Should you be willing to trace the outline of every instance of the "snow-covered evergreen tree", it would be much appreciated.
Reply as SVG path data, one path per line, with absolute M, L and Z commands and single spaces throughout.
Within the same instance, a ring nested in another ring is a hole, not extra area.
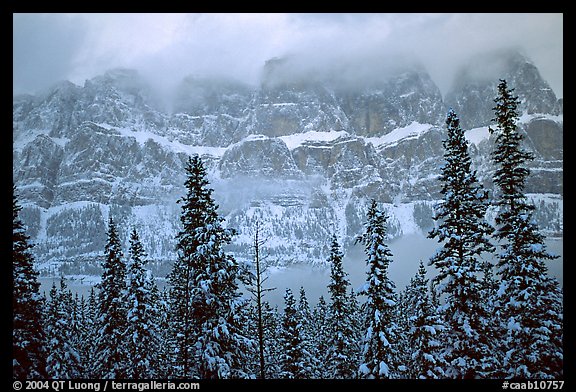
M 12 345 L 12 355 L 13 377 L 20 379 L 33 379 L 46 378 L 46 353 L 44 348 L 45 336 L 42 317 L 42 297 L 39 291 L 38 273 L 34 267 L 34 260 L 30 251 L 31 245 L 23 224 L 18 216 L 22 208 L 18 203 L 15 186 L 13 186 L 13 241 L 12 260 L 13 282 L 12 310 L 13 314 Z
M 330 342 L 329 346 L 319 352 L 326 352 L 325 364 L 328 369 L 328 377 L 338 379 L 348 379 L 356 377 L 356 373 L 358 369 L 357 356 L 357 352 L 359 347 L 355 333 L 353 314 L 351 310 L 350 298 L 348 295 L 348 287 L 350 283 L 343 268 L 343 256 L 335 234 L 332 239 L 330 254 L 328 260 L 331 269 L 330 282 L 328 286 L 330 294 L 330 301 L 328 313 L 328 322 L 327 331 L 330 337 Z
M 366 328 L 364 338 L 362 342 L 362 354 L 358 373 L 360 378 L 380 379 L 385 378 L 396 378 L 398 370 L 396 342 L 397 336 L 396 311 L 397 301 L 394 282 L 388 278 L 388 268 L 392 260 L 392 254 L 386 243 L 386 215 L 378 209 L 377 202 L 372 200 L 368 211 L 365 232 L 356 240 L 364 245 L 368 268 L 367 282 L 363 293 L 367 297 L 364 307 L 366 322 Z
M 410 378 L 410 369 L 412 350 L 409 341 L 409 335 L 407 332 L 410 328 L 409 321 L 414 312 L 411 301 L 413 297 L 414 285 L 414 278 L 412 278 L 407 286 L 399 294 L 396 309 L 396 315 L 398 330 L 401 331 L 398 336 L 396 347 L 397 351 L 398 361 L 400 364 L 398 378 Z
M 86 304 L 83 297 L 81 299 L 77 291 L 72 298 L 72 292 L 69 288 L 68 293 L 68 297 L 72 307 L 71 314 L 71 332 L 72 338 L 71 343 L 78 354 L 79 360 L 78 369 L 79 367 L 79 375 L 84 376 L 86 372 L 84 365 L 85 362 L 83 356 L 83 341 L 85 334 L 85 310 Z
M 444 197 L 437 208 L 437 213 L 434 219 L 439 224 L 429 232 L 429 238 L 436 238 L 443 245 L 430 260 L 430 265 L 434 265 L 438 271 L 435 281 L 440 292 L 444 294 L 445 303 L 441 308 L 447 330 L 444 335 L 445 358 L 448 362 L 446 376 L 452 378 L 469 378 L 484 377 L 485 359 L 483 354 L 486 350 L 482 343 L 487 321 L 487 315 L 481 296 L 481 284 L 479 275 L 482 271 L 482 264 L 479 258 L 485 252 L 490 252 L 495 249 L 488 239 L 493 229 L 484 218 L 488 205 L 488 195 L 476 178 L 476 172 L 472 170 L 467 141 L 459 124 L 459 120 L 454 111 L 450 110 L 446 120 L 448 137 L 443 142 L 445 163 L 441 170 L 442 193 Z
M 91 356 L 93 351 L 92 346 L 93 337 L 94 315 L 93 308 L 90 308 L 90 296 L 87 301 L 83 295 L 79 298 L 77 293 L 75 297 L 76 307 L 76 323 L 77 327 L 75 332 L 77 341 L 76 345 L 79 355 L 81 363 L 80 364 L 82 370 L 81 377 L 86 378 L 90 378 L 90 372 L 92 359 Z M 92 286 L 90 295 L 95 296 L 94 295 Z M 91 300 L 95 301 L 95 297 Z
M 169 303 L 170 305 L 169 290 L 165 286 L 159 294 L 159 299 L 158 303 L 159 309 L 158 331 L 160 332 L 160 347 L 158 355 L 158 362 L 160 365 L 159 373 L 156 377 L 165 379 L 172 378 L 172 370 L 171 355 L 173 347 L 170 344 L 170 336 L 171 332 L 170 327 L 170 312 Z
M 251 340 L 243 336 L 234 310 L 239 304 L 239 293 L 238 289 L 239 267 L 235 259 L 224 252 L 223 247 L 231 241 L 235 231 L 222 227 L 223 218 L 218 216 L 217 210 L 201 159 L 197 155 L 189 158 L 186 166 L 187 178 L 185 184 L 187 194 L 179 201 L 182 205 L 181 223 L 182 228 L 177 237 L 178 258 L 169 277 L 171 288 L 171 325 L 176 353 L 174 375 L 178 377 L 222 378 L 248 377 L 242 370 L 247 345 Z
M 155 281 L 151 274 L 145 269 L 146 253 L 140 241 L 137 231 L 133 229 L 130 236 L 129 260 L 127 264 L 127 282 L 123 297 L 126 307 L 127 323 L 123 335 L 122 345 L 126 356 L 127 365 L 125 377 L 133 379 L 146 378 L 157 378 L 161 370 L 159 355 L 161 351 L 161 340 L 159 328 L 160 319 L 158 303 L 159 299 Z
M 45 327 L 47 342 L 47 350 L 48 354 L 47 358 L 46 369 L 50 377 L 56 379 L 73 379 L 81 377 L 83 373 L 82 363 L 77 344 L 79 343 L 76 333 L 78 327 L 73 300 L 71 292 L 67 290 L 67 286 L 62 276 L 60 283 L 60 290 L 57 289 L 54 282 L 50 292 L 50 299 L 47 305 L 47 317 Z
M 322 370 L 322 364 L 319 358 L 319 354 L 317 346 L 317 332 L 310 307 L 304 287 L 301 285 L 299 292 L 299 299 L 297 309 L 297 316 L 300 326 L 300 336 L 302 340 L 303 354 L 302 362 L 305 370 L 302 378 L 320 378 Z
M 497 209 L 495 237 L 501 246 L 497 267 L 501 280 L 498 290 L 499 318 L 502 322 L 503 334 L 502 349 L 504 353 L 503 365 L 506 377 L 531 378 L 558 378 L 562 373 L 563 352 L 562 343 L 562 294 L 557 280 L 549 277 L 545 261 L 556 257 L 547 251 L 544 238 L 533 218 L 534 205 L 529 202 L 524 192 L 526 180 L 530 173 L 527 162 L 533 159 L 533 155 L 521 147 L 523 137 L 517 126 L 519 101 L 504 79 L 498 84 L 498 95 L 494 106 L 496 128 L 489 131 L 496 136 L 492 159 L 496 169 L 492 177 L 496 188 L 495 204 Z
M 308 378 L 309 372 L 301 329 L 296 301 L 290 288 L 286 288 L 284 299 L 285 305 L 279 337 L 279 344 L 282 349 L 280 356 L 280 378 L 293 379 L 304 379 Z
M 126 308 L 123 295 L 126 281 L 126 266 L 124 261 L 117 229 L 112 217 L 110 217 L 105 248 L 105 259 L 103 265 L 102 279 L 98 286 L 98 306 L 95 323 L 94 360 L 93 376 L 100 378 L 126 378 L 127 357 L 122 345 L 124 332 L 127 326 Z
M 281 356 L 283 352 L 283 348 L 280 340 L 282 325 L 281 313 L 280 315 L 276 307 L 272 308 L 267 300 L 262 303 L 262 316 L 263 322 L 264 340 L 269 343 L 264 346 L 265 350 L 265 373 L 267 378 L 275 379 L 276 378 L 282 378 L 281 373 Z
M 497 290 L 497 285 L 493 273 L 494 265 L 488 261 L 482 262 L 483 276 L 481 283 L 481 291 L 480 295 L 485 311 L 485 318 L 484 329 L 481 334 L 481 347 L 484 351 L 483 369 L 484 377 L 489 378 L 503 378 L 502 367 L 502 353 L 500 349 L 500 343 L 502 339 L 502 331 L 500 327 L 500 321 L 497 314 L 498 305 Z
M 444 328 L 441 318 L 434 307 L 431 300 L 428 289 L 428 280 L 426 277 L 426 270 L 422 261 L 420 263 L 419 268 L 417 273 L 410 283 L 410 290 L 407 291 L 408 295 L 407 302 L 411 310 L 407 326 L 407 346 L 410 351 L 408 358 L 407 375 L 409 378 L 420 379 L 436 379 L 445 377 L 444 371 L 445 365 L 442 355 L 442 345 L 439 338 Z
M 248 291 L 253 295 L 254 305 L 245 307 L 248 313 L 252 315 L 251 320 L 247 320 L 245 324 L 248 328 L 252 327 L 254 334 L 258 337 L 256 357 L 258 378 L 263 379 L 269 378 L 266 371 L 266 357 L 267 347 L 270 343 L 265 339 L 265 328 L 264 299 L 265 293 L 276 288 L 266 288 L 264 284 L 268 278 L 265 274 L 266 269 L 263 263 L 266 256 L 262 254 L 262 248 L 266 241 L 261 238 L 260 227 L 258 219 L 254 225 L 254 238 L 253 242 L 254 262 L 254 272 L 248 273 Z M 251 332 L 245 333 L 248 336 L 253 336 Z
M 323 379 L 332 378 L 328 358 L 327 360 L 329 348 L 333 346 L 333 337 L 330 330 L 329 313 L 329 308 L 324 296 L 320 296 L 317 305 L 313 308 L 311 321 L 313 334 L 312 338 L 314 342 L 317 373 L 316 377 Z

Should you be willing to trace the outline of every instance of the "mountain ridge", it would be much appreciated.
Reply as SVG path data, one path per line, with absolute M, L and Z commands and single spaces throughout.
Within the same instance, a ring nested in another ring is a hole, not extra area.
M 322 264 L 333 230 L 349 245 L 362 226 L 367 200 L 373 197 L 383 204 L 391 216 L 390 231 L 393 236 L 430 228 L 434 202 L 439 199 L 438 168 L 442 162 L 443 117 L 448 106 L 426 71 L 410 69 L 377 86 L 346 93 L 317 82 L 247 89 L 240 85 L 188 79 L 181 84 L 173 111 L 163 109 L 135 71 L 115 70 L 87 81 L 83 87 L 63 82 L 42 96 L 17 96 L 13 102 L 13 174 L 24 208 L 21 215 L 37 245 L 35 252 L 44 267 L 70 264 L 73 270 L 92 269 L 103 247 L 105 219 L 112 214 L 120 227 L 125 226 L 125 238 L 131 226 L 137 227 L 152 259 L 162 262 L 175 258 L 174 237 L 178 230 L 179 209 L 176 201 L 183 193 L 184 163 L 189 154 L 200 154 L 205 162 L 217 202 L 228 225 L 237 228 L 240 234 L 230 248 L 239 258 L 250 259 L 250 232 L 255 219 L 262 220 L 274 254 L 289 254 L 292 261 Z M 536 156 L 527 190 L 540 204 L 538 220 L 548 233 L 562 234 L 563 119 L 558 100 L 546 90 L 525 87 L 547 85 L 535 71 L 526 72 L 526 62 L 515 60 L 505 74 L 518 81 L 518 93 L 524 100 L 520 126 L 527 136 L 526 145 Z M 482 181 L 491 189 L 488 131 L 485 110 L 477 110 L 480 102 L 491 108 L 497 80 L 458 84 L 451 95 L 462 114 L 457 112 L 466 126 L 472 156 Z M 75 231 L 66 227 L 78 219 Z

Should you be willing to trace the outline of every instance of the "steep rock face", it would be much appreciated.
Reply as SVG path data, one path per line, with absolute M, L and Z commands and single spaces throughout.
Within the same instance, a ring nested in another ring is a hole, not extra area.
M 363 88 L 358 91 L 343 91 L 340 96 L 339 102 L 347 115 L 350 119 L 351 127 L 357 135 L 369 137 L 385 135 L 395 129 L 407 126 L 414 121 L 424 124 L 440 124 L 444 112 L 442 97 L 438 88 L 430 78 L 428 74 L 422 70 L 408 71 L 392 77 L 385 82 L 381 82 Z
M 557 115 L 561 113 L 561 107 L 554 93 L 547 82 L 543 80 L 537 68 L 527 58 L 516 51 L 496 51 L 477 56 L 465 67 L 461 70 L 455 80 L 453 88 L 449 91 L 445 99 L 447 106 L 452 107 L 460 117 L 462 127 L 466 129 L 489 125 L 493 117 L 494 99 L 497 95 L 498 79 L 506 79 L 509 85 L 515 89 L 514 93 L 518 96 L 521 102 L 520 110 L 527 114 L 536 114 L 536 113 Z
M 203 79 L 188 77 L 178 87 L 176 92 L 172 110 L 176 115 L 171 117 L 169 126 L 177 130 L 184 130 L 184 138 L 179 138 L 183 143 L 208 146 L 223 147 L 239 141 L 248 135 L 246 123 L 250 109 L 254 104 L 254 92 L 252 88 L 239 82 L 215 79 Z M 189 136 L 194 134 L 194 138 Z
M 249 129 L 261 131 L 264 135 L 276 137 L 306 132 L 311 130 L 322 131 L 338 130 L 346 128 L 348 124 L 345 114 L 340 110 L 332 94 L 323 86 L 313 83 L 309 84 L 305 83 L 299 84 L 290 83 L 271 86 L 264 85 L 256 96 L 254 110 L 249 122 Z
M 228 81 L 187 79 L 179 87 L 170 111 L 135 71 L 115 70 L 86 82 L 83 87 L 64 82 L 37 96 L 18 96 L 13 99 L 13 175 L 25 208 L 21 213 L 37 245 L 34 249 L 44 271 L 57 271 L 58 267 L 70 273 L 97 273 L 108 216 L 114 217 L 126 242 L 131 228 L 136 226 L 158 273 L 163 273 L 175 255 L 175 236 L 179 229 L 180 207 L 175 203 L 184 193 L 184 164 L 191 154 L 200 154 L 206 166 L 215 197 L 228 226 L 236 228 L 239 234 L 229 248 L 241 259 L 250 259 L 254 223 L 258 220 L 267 238 L 273 265 L 297 262 L 324 263 L 331 234 L 336 233 L 349 245 L 362 228 L 369 199 L 376 198 L 390 215 L 389 233 L 394 236 L 430 229 L 435 203 L 440 198 L 439 169 L 443 162 L 444 104 L 436 86 L 422 69 L 410 69 L 378 82 L 340 86 L 333 81 L 290 79 L 290 73 L 270 73 L 259 88 Z M 537 73 L 526 70 L 515 74 L 528 102 L 522 106 L 521 129 L 526 132 L 526 147 L 536 153 L 526 190 L 538 200 L 538 217 L 543 228 L 557 235 L 562 233 L 563 122 L 560 105 L 549 95 Z M 481 181 L 492 189 L 490 153 L 494 144 L 482 117 L 474 117 L 478 108 L 471 97 L 492 107 L 497 80 L 485 81 L 486 90 L 460 91 L 460 119 L 470 118 L 470 150 Z
M 563 141 L 562 122 L 553 121 L 553 120 L 541 117 L 536 117 L 527 124 L 525 128 L 527 139 L 539 159 L 550 161 L 558 161 L 561 165 L 563 158 Z
M 21 151 L 14 150 L 14 154 L 13 159 L 19 163 L 17 168 L 14 173 L 14 178 L 18 180 L 19 187 L 24 198 L 34 203 L 43 208 L 49 207 L 53 202 L 59 182 L 59 174 L 60 164 L 64 154 L 63 148 L 51 138 L 44 134 L 39 134 L 29 143 L 24 146 Z
M 443 163 L 443 153 L 442 140 L 446 138 L 444 129 L 436 127 L 432 127 L 415 137 L 406 138 L 400 143 L 380 147 L 380 152 L 385 163 L 385 177 L 391 179 L 402 179 L 395 181 L 397 189 L 394 200 L 402 202 L 410 202 L 420 200 L 434 200 L 440 198 L 440 185 L 437 180 L 439 173 L 438 169 Z
M 275 178 L 284 178 L 289 179 L 301 177 L 301 173 L 298 169 L 286 145 L 281 139 L 262 136 L 251 136 L 245 140 L 232 146 L 225 152 L 220 161 L 219 169 L 223 179 L 240 175 L 256 177 L 261 176 Z
M 533 193 L 539 193 L 544 189 L 550 193 L 563 195 L 563 139 L 562 122 L 557 122 L 550 119 L 542 118 L 537 117 L 527 124 L 525 130 L 527 143 L 529 143 L 535 155 L 535 159 L 531 166 L 531 176 L 528 178 L 526 186 L 528 192 Z

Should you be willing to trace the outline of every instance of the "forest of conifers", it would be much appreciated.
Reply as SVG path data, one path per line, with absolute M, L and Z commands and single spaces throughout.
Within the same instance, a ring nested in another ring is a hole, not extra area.
M 495 191 L 490 195 L 478 180 L 468 152 L 468 144 L 454 110 L 447 113 L 444 161 L 439 177 L 443 200 L 435 207 L 435 227 L 427 234 L 438 241 L 438 249 L 419 269 L 406 288 L 399 293 L 387 270 L 394 257 L 387 244 L 387 217 L 372 199 L 358 243 L 364 247 L 367 267 L 366 283 L 358 293 L 352 290 L 342 263 L 343 255 L 337 236 L 325 240 L 331 244 L 329 296 L 310 307 L 304 286 L 298 294 L 286 289 L 283 309 L 273 308 L 266 300 L 266 278 L 259 255 L 266 243 L 254 235 L 254 268 L 246 269 L 224 250 L 236 233 L 222 224 L 202 160 L 197 155 L 189 158 L 186 168 L 186 194 L 181 197 L 181 229 L 176 238 L 178 256 L 167 279 L 169 284 L 161 292 L 146 265 L 146 251 L 135 228 L 131 232 L 129 249 L 123 253 L 113 216 L 109 218 L 101 281 L 87 299 L 71 293 L 64 278 L 45 295 L 41 294 L 29 237 L 20 218 L 16 187 L 13 199 L 13 377 L 19 379 L 224 379 L 236 378 L 261 379 L 427 379 L 500 378 L 556 379 L 563 377 L 563 295 L 558 281 L 549 275 L 544 261 L 556 258 L 546 250 L 544 238 L 533 218 L 534 207 L 524 193 L 525 180 L 531 174 L 525 165 L 533 156 L 522 147 L 523 136 L 517 126 L 519 100 L 502 79 L 495 99 L 492 160 Z M 494 223 L 488 221 L 485 213 L 490 206 L 498 210 Z M 241 287 L 246 287 L 251 295 L 242 294 Z M 431 270 L 433 279 L 425 277 Z

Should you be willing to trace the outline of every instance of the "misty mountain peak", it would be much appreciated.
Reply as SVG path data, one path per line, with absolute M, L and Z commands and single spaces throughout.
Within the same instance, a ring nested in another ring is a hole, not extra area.
M 509 85 L 513 87 L 521 102 L 520 110 L 528 114 L 540 113 L 545 114 L 560 114 L 561 106 L 551 87 L 542 77 L 538 69 L 528 57 L 521 53 L 518 49 L 512 48 L 486 52 L 475 56 L 457 73 L 453 86 L 446 96 L 445 103 L 454 109 L 461 119 L 461 125 L 466 129 L 490 124 L 493 114 L 493 100 L 496 95 L 499 79 L 506 79 Z
M 357 75 L 350 71 L 350 63 L 340 62 L 330 69 L 343 72 L 323 75 L 308 72 L 293 56 L 267 62 L 268 80 L 277 80 L 286 84 L 251 86 L 220 78 L 187 77 L 174 92 L 176 99 L 171 112 L 154 105 L 154 91 L 146 79 L 136 70 L 116 69 L 87 81 L 83 87 L 65 82 L 53 87 L 47 95 L 13 97 L 13 174 L 26 205 L 24 215 L 37 243 L 36 253 L 49 261 L 71 260 L 81 265 L 98 261 L 94 253 L 103 246 L 99 239 L 110 213 L 121 221 L 147 229 L 142 237 L 155 245 L 150 254 L 159 261 L 175 257 L 173 240 L 178 224 L 176 201 L 183 191 L 184 163 L 189 155 L 200 154 L 218 190 L 227 221 L 246 239 L 254 216 L 259 217 L 275 237 L 272 251 L 290 252 L 297 261 L 322 263 L 325 258 L 318 246 L 336 226 L 341 234 L 352 240 L 362 226 L 366 201 L 373 196 L 388 205 L 393 218 L 391 232 L 395 235 L 431 227 L 431 204 L 439 194 L 436 172 L 441 163 L 446 107 L 437 86 L 424 67 L 399 62 L 394 70 L 376 67 L 377 63 L 356 67 Z M 524 118 L 531 148 L 539 160 L 527 188 L 531 193 L 562 194 L 562 122 L 549 110 L 557 102 L 531 62 L 519 56 L 503 54 L 501 62 L 527 109 L 547 115 Z M 482 81 L 463 77 L 463 87 L 453 93 L 461 121 L 477 128 L 490 119 L 498 79 Z M 490 174 L 484 159 L 490 153 L 486 128 L 472 135 L 479 173 Z M 251 239 L 235 244 L 238 254 L 248 255 Z M 69 232 L 69 221 L 81 221 L 83 226 Z M 560 209 L 551 202 L 549 222 Z M 370 72 L 380 70 L 375 79 Z

